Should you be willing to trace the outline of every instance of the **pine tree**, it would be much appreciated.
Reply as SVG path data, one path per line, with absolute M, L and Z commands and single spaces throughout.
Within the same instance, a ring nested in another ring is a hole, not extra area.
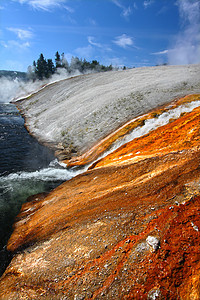
M 59 68 L 63 67 L 62 66 L 61 59 L 59 52 L 57 51 L 55 55 L 55 57 L 56 69 Z
M 57 70 L 59 68 L 64 68 L 69 72 L 74 72 L 79 71 L 80 73 L 84 73 L 89 70 L 93 70 L 97 72 L 100 72 L 109 71 L 113 69 L 112 65 L 108 66 L 100 65 L 100 63 L 96 60 L 92 60 L 92 62 L 88 62 L 85 58 L 84 60 L 72 56 L 70 66 L 63 52 L 61 56 L 60 55 L 58 51 L 57 51 L 55 55 L 55 66 L 54 64 L 52 60 L 53 59 L 45 59 L 43 54 L 41 53 L 39 58 L 37 62 L 33 61 L 33 67 L 30 67 L 28 71 L 29 77 L 35 80 L 36 78 L 40 80 L 51 77 Z
M 53 62 L 52 59 L 48 59 L 47 62 L 48 76 L 49 77 L 55 73 L 55 67 Z
M 47 63 L 45 59 L 44 58 L 43 54 L 41 52 L 39 59 L 37 61 L 35 71 L 37 78 L 41 80 L 45 77 L 48 77 L 48 72 Z

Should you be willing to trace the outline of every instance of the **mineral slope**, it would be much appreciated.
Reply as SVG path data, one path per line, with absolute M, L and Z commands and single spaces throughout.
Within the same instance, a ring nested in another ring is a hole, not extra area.
M 175 120 L 123 145 L 117 150 L 93 164 L 88 171 L 63 184 L 48 195 L 24 204 L 15 224 L 13 233 L 8 243 L 8 249 L 15 252 L 15 256 L 0 281 L 0 299 L 187 299 L 196 300 L 200 298 L 200 238 L 199 234 L 200 222 L 200 106 L 192 111 L 184 114 Z M 199 100 L 200 95 L 193 95 L 177 101 Z M 152 118 L 152 112 L 145 115 L 146 119 Z
M 68 159 L 74 156 L 81 155 L 120 126 L 126 122 L 152 109 L 169 101 L 177 96 L 199 92 L 200 88 L 200 65 L 188 65 L 186 66 L 164 66 L 132 69 L 124 71 L 117 71 L 85 75 L 72 78 L 55 83 L 44 88 L 40 91 L 27 99 L 17 102 L 17 105 L 24 115 L 26 119 L 26 125 L 30 132 L 41 142 L 49 144 L 56 151 L 56 155 L 61 159 Z

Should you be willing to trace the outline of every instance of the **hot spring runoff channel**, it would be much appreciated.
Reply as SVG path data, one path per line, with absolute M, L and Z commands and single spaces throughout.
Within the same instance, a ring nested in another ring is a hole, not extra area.
M 26 200 L 31 195 L 43 192 L 47 192 L 54 188 L 63 182 L 70 179 L 86 170 L 87 166 L 82 169 L 66 169 L 59 165 L 52 152 L 48 149 L 38 144 L 36 140 L 30 136 L 24 127 L 24 121 L 16 108 L 13 104 L 6 104 L 0 103 L 0 276 L 10 260 L 10 254 L 6 252 L 6 243 L 12 231 L 12 225 L 16 216 L 19 212 L 21 206 Z M 112 149 L 105 152 L 102 157 L 113 151 L 123 144 L 135 138 L 146 134 L 150 131 L 169 123 L 170 119 L 179 118 L 182 113 L 189 112 L 200 105 L 200 100 L 185 104 L 173 109 L 170 109 L 155 118 L 146 120 L 144 126 L 137 128 L 122 140 L 113 145 Z
M 12 225 L 17 214 L 19 213 L 21 206 L 26 200 L 31 195 L 43 192 L 48 192 L 63 182 L 71 178 L 75 175 L 72 171 L 63 168 L 59 165 L 52 152 L 38 143 L 34 138 L 29 135 L 24 126 L 24 120 L 20 115 L 14 104 L 10 104 L 0 103 L 0 276 L 1 276 L 10 260 L 11 256 L 6 250 L 6 244 L 12 232 Z

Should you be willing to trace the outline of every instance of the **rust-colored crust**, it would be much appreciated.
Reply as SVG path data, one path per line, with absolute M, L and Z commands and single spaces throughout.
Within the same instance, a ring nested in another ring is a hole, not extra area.
M 0 280 L 0 299 L 148 299 L 167 299 L 196 300 L 200 299 L 200 197 L 200 107 L 170 123 L 126 144 L 94 165 L 91 169 L 63 184 L 46 196 L 42 195 L 24 204 L 14 226 L 14 231 L 8 243 L 8 250 L 16 252 L 11 263 Z M 192 96 L 177 101 L 188 101 Z
M 155 109 L 144 115 L 138 117 L 132 120 L 131 120 L 109 135 L 102 140 L 91 148 L 87 152 L 80 156 L 71 158 L 70 160 L 63 160 L 63 161 L 68 167 L 77 166 L 81 166 L 89 164 L 96 159 L 108 149 L 111 147 L 116 140 L 119 140 L 129 133 L 137 127 L 143 125 L 145 120 L 150 119 L 157 117 L 163 113 L 169 111 L 167 110 L 173 109 L 183 104 L 192 102 L 193 101 L 200 100 L 200 94 L 191 94 L 193 95 L 188 95 L 182 98 L 177 98 L 172 101 L 172 102 Z

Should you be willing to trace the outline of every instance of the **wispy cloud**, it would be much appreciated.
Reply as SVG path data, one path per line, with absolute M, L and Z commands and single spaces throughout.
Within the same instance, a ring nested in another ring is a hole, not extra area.
M 182 24 L 182 31 L 177 35 L 172 47 L 171 51 L 169 51 L 168 55 L 168 59 L 170 64 L 185 64 L 200 63 L 200 4 L 199 0 L 178 0 L 177 3 L 179 10 L 180 19 Z
M 30 43 L 28 42 L 24 42 L 24 43 L 17 41 L 12 40 L 5 42 L 6 41 L 1 41 L 1 45 L 5 48 L 10 49 L 17 49 L 15 48 L 22 50 L 24 50 L 30 47 Z
M 96 42 L 94 37 L 92 36 L 88 36 L 88 40 L 89 44 L 100 49 L 102 52 L 109 52 L 113 50 L 108 46 L 109 45 L 98 43 Z
M 155 0 L 147 0 L 143 2 L 143 4 L 145 9 L 149 7 L 153 4 L 154 4 Z
M 74 9 L 68 6 L 65 5 L 63 6 L 65 10 L 66 9 L 69 13 L 74 13 Z
M 116 37 L 114 41 L 113 42 L 117 45 L 125 49 L 126 48 L 129 46 L 134 46 L 133 38 L 129 36 L 125 35 L 127 34 L 123 34 L 120 36 Z
M 129 6 L 127 7 L 123 5 L 120 1 L 116 0 L 112 0 L 112 2 L 122 10 L 122 15 L 124 18 L 128 18 L 132 13 L 132 8 Z M 135 4 L 133 7 L 135 8 Z
M 10 27 L 6 29 L 14 33 L 15 33 L 20 40 L 24 40 L 29 39 L 33 37 L 33 34 L 31 30 L 26 30 L 18 28 L 17 28 Z
M 85 47 L 80 47 L 76 49 L 75 48 L 75 52 L 79 57 L 87 59 L 91 59 L 92 55 L 93 57 L 94 50 L 92 46 L 90 45 L 89 45 Z
M 162 51 L 151 53 L 153 55 L 164 55 L 168 54 L 171 50 L 169 50 L 167 49 Z
M 169 8 L 166 4 L 165 6 L 164 6 L 158 11 L 157 15 L 161 15 L 167 13 L 167 12 Z
M 90 44 L 97 47 L 102 48 L 102 45 L 100 43 L 96 43 L 95 40 L 95 38 L 91 36 L 88 36 L 88 40 L 89 44 Z
M 54 8 L 65 8 L 69 12 L 73 12 L 74 10 L 68 6 L 64 5 L 66 2 L 66 0 L 12 0 L 18 2 L 22 4 L 27 4 L 31 6 L 33 8 L 38 10 L 42 10 L 49 11 Z
M 30 41 L 33 37 L 33 33 L 32 30 L 28 29 L 30 30 L 21 29 L 21 28 L 8 27 L 7 30 L 14 33 L 17 37 L 16 40 L 13 40 L 1 41 L 1 44 L 4 48 L 9 49 L 16 49 L 21 51 L 31 47 Z

